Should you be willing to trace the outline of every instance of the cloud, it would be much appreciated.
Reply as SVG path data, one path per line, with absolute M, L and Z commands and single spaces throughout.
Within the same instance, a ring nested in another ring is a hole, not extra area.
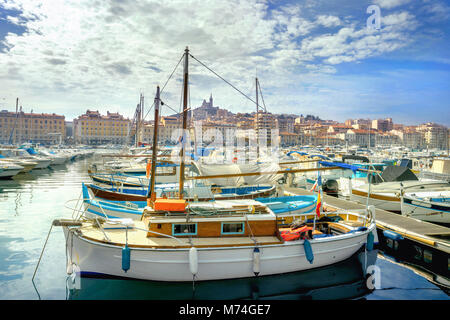
M 0 7 L 21 13 L 7 19 L 26 28 L 23 34 L 8 33 L 2 41 L 5 48 L 0 54 L 0 64 L 15 67 L 0 72 L 3 90 L 11 93 L 11 100 L 18 95 L 36 107 L 49 108 L 52 112 L 67 113 L 68 118 L 79 115 L 87 108 L 97 108 L 102 112 L 107 112 L 106 105 L 131 117 L 142 90 L 148 96 L 153 96 L 156 86 L 164 84 L 188 45 L 193 55 L 247 94 L 254 95 L 254 78 L 257 74 L 265 93 L 266 103 L 274 108 L 274 113 L 279 108 L 296 110 L 295 98 L 302 99 L 299 95 L 294 95 L 283 106 L 279 95 L 286 90 L 296 90 L 303 85 L 313 86 L 308 79 L 327 82 L 338 73 L 338 66 L 344 63 L 361 61 L 403 48 L 414 43 L 414 31 L 421 26 L 417 17 L 405 9 L 397 12 L 396 8 L 407 1 L 377 1 L 382 8 L 394 9 L 387 14 L 382 11 L 382 29 L 375 32 L 366 29 L 360 15 L 342 14 L 337 10 L 317 10 L 314 0 L 291 4 L 254 0 L 224 0 L 220 1 L 176 0 L 156 3 L 151 1 L 85 0 L 74 1 L 0 0 Z M 249 101 L 217 78 L 192 58 L 190 68 L 192 79 L 191 101 L 194 107 L 212 92 L 216 101 L 236 112 L 248 103 L 248 109 L 255 110 Z M 164 96 L 168 105 L 179 105 L 180 82 L 171 80 L 165 89 Z M 182 63 L 172 78 L 181 79 Z M 16 77 L 7 78 L 8 70 L 13 70 Z M 430 8 L 431 12 L 438 12 L 438 8 Z M 66 99 L 69 91 L 72 99 Z
M 333 27 L 341 25 L 341 21 L 339 17 L 328 15 L 321 15 L 317 17 L 317 23 L 326 27 Z
M 400 6 L 404 5 L 411 2 L 411 0 L 375 0 L 374 3 L 375 4 L 379 5 L 382 8 L 391 9 Z
M 62 65 L 66 64 L 66 60 L 62 59 L 53 58 L 49 59 L 46 59 L 47 62 L 53 65 Z

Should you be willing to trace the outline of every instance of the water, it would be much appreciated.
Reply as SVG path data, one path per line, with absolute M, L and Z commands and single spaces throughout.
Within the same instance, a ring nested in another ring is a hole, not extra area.
M 57 218 L 71 218 L 72 212 L 65 208 L 66 202 L 78 198 L 81 193 L 81 182 L 89 182 L 87 168 L 92 159 L 85 159 L 54 168 L 20 175 L 12 180 L 0 180 L 0 299 L 5 300 L 19 299 L 23 300 L 106 299 L 262 299 L 362 299 L 375 300 L 400 299 L 449 300 L 449 294 L 413 270 L 379 255 L 375 266 L 379 268 L 379 275 L 375 290 L 368 289 L 357 259 L 353 258 L 335 266 L 286 275 L 201 283 L 196 283 L 193 290 L 192 283 L 172 284 L 157 282 L 82 278 L 79 290 L 69 290 L 71 279 L 66 275 L 65 240 L 61 227 L 54 227 L 51 233 L 33 284 L 31 280 L 43 246 L 53 220 Z

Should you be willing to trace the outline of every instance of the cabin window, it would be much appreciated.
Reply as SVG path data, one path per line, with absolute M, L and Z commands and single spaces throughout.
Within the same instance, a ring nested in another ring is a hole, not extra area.
M 173 224 L 172 227 L 173 227 L 172 234 L 175 236 L 192 235 L 196 235 L 197 233 L 197 224 Z
M 222 223 L 222 234 L 243 234 L 244 232 L 244 223 Z

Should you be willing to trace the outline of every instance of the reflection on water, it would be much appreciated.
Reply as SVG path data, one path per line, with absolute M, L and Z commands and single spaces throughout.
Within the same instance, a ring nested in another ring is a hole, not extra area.
M 62 229 L 53 227 L 35 278 L 36 290 L 31 281 L 46 238 L 53 220 L 57 218 L 71 218 L 72 212 L 64 207 L 66 202 L 78 198 L 81 194 L 81 182 L 91 182 L 86 170 L 93 159 L 84 159 L 51 169 L 37 170 L 16 176 L 13 180 L 0 180 L 0 299 L 75 299 L 171 299 L 325 299 L 428 299 L 448 299 L 447 294 L 421 276 L 399 265 L 394 264 L 384 259 L 377 259 L 376 265 L 381 269 L 381 288 L 373 291 L 368 290 L 358 260 L 351 259 L 334 266 L 299 273 L 244 279 L 204 282 L 196 282 L 194 291 L 191 283 L 173 283 L 142 281 L 82 278 L 80 290 L 67 290 L 68 278 L 66 271 L 65 240 Z
M 172 283 L 165 282 L 110 279 L 81 278 L 79 289 L 69 289 L 69 299 L 74 300 L 106 299 L 117 300 L 139 299 L 152 300 L 222 300 L 249 299 L 285 299 L 292 300 L 305 299 L 309 300 L 338 299 L 350 299 L 359 298 L 369 293 L 359 260 L 356 255 L 338 264 L 313 270 L 291 273 L 287 274 L 239 279 L 201 282 L 194 283 L 190 282 Z

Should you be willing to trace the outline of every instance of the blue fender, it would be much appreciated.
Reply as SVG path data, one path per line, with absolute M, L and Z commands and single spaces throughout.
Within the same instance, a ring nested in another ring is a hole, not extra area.
M 306 239 L 304 241 L 304 248 L 307 260 L 312 264 L 314 259 L 314 256 L 310 242 Z
M 125 246 L 122 250 L 122 268 L 126 273 L 130 268 L 130 249 L 126 244 Z

